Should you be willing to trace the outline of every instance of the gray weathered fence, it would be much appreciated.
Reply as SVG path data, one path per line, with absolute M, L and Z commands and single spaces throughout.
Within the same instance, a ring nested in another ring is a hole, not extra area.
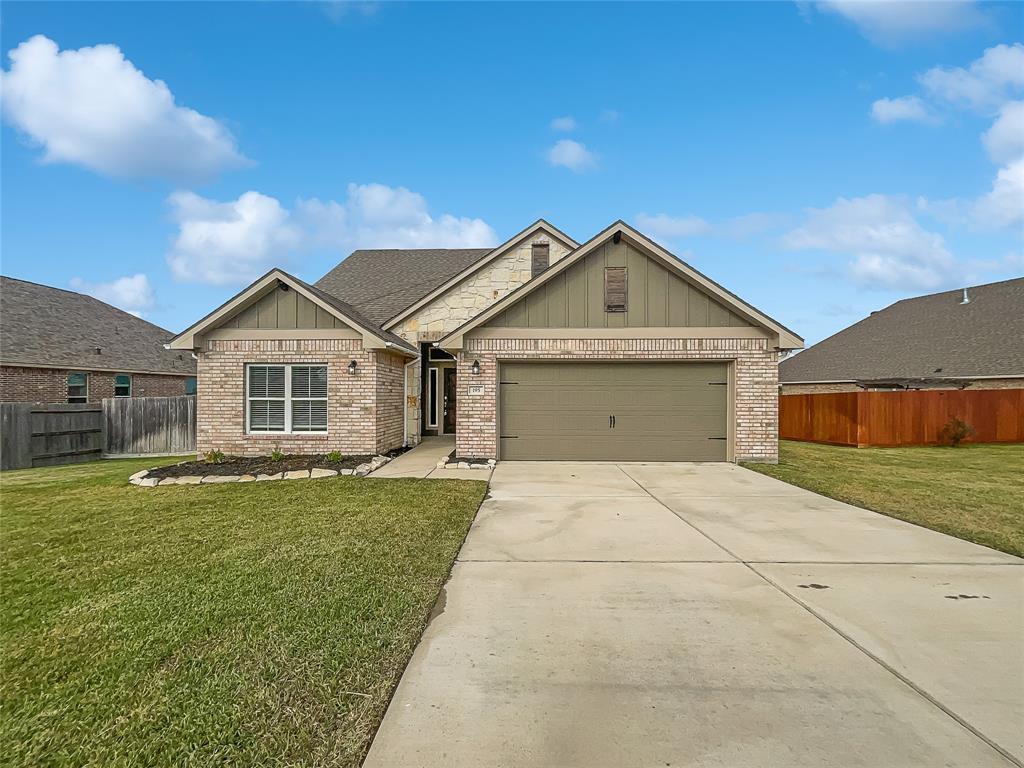
M 2 403 L 0 407 L 0 470 L 58 465 L 100 459 L 103 452 L 103 413 L 99 404 L 68 404 Z
M 196 400 L 194 396 L 170 397 L 112 398 L 102 400 L 105 438 L 105 453 L 109 455 L 136 455 L 186 453 L 194 451 L 196 446 Z

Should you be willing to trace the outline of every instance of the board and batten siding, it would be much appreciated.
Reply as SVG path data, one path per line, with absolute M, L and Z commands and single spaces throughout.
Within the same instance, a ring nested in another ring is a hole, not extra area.
M 602 328 L 637 327 L 752 327 L 749 322 L 676 274 L 626 243 L 609 242 L 553 278 L 489 321 L 486 328 Z M 627 308 L 625 312 L 608 312 L 605 308 L 605 267 L 627 267 Z
M 349 328 L 342 321 L 307 298 L 292 290 L 285 291 L 275 287 L 252 304 L 238 312 L 217 328 L 225 328 L 270 330 L 293 329 L 310 330 L 314 329 Z

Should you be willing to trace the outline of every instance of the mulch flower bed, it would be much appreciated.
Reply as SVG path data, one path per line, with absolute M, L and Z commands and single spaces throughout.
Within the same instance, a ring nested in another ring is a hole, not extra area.
M 227 456 L 221 463 L 208 463 L 202 460 L 161 467 L 149 470 L 147 477 L 162 479 L 172 477 L 216 475 L 220 476 L 269 475 L 285 472 L 318 469 L 332 470 L 339 473 L 344 469 L 353 470 L 360 466 L 371 462 L 375 455 L 346 455 L 339 461 L 329 461 L 326 455 L 287 455 L 276 461 L 272 460 L 270 456 L 246 457 Z M 392 458 L 405 451 L 397 450 L 383 455 Z

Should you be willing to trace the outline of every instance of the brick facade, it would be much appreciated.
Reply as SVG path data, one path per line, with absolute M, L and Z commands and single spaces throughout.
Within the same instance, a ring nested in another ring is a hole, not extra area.
M 70 371 L 88 373 L 88 402 L 97 402 L 114 396 L 114 378 L 116 373 L 105 371 L 92 371 L 81 369 L 57 369 L 11 366 L 0 366 L 0 402 L 31 402 L 62 403 L 67 402 L 67 377 Z M 187 376 L 134 373 L 132 377 L 132 397 L 164 397 L 184 395 Z
M 219 450 L 228 455 L 265 455 L 277 450 L 287 453 L 325 453 L 336 449 L 346 454 L 364 454 L 384 452 L 401 446 L 403 433 L 401 404 L 403 396 L 402 357 L 383 350 L 364 350 L 358 339 L 321 339 L 291 340 L 256 339 L 252 340 L 208 340 L 199 360 L 197 452 Z M 328 367 L 328 431 L 324 433 L 296 434 L 269 433 L 247 434 L 245 422 L 245 367 L 247 363 L 309 364 L 322 363 Z M 348 365 L 354 359 L 357 364 L 356 374 L 348 374 Z
M 765 339 L 488 339 L 470 337 L 458 357 L 458 415 L 456 454 L 468 457 L 497 458 L 498 366 L 501 360 L 733 360 L 732 402 L 734 424 L 732 446 L 734 460 L 776 463 L 778 456 L 778 354 Z M 483 394 L 469 395 L 469 385 L 483 385 Z M 471 374 L 473 360 L 480 360 L 481 372 L 476 377 Z

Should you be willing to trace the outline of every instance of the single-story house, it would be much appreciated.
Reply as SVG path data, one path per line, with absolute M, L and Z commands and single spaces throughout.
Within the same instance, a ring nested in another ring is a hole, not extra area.
M 782 394 L 806 394 L 871 390 L 920 389 L 1024 389 L 1024 277 L 898 301 L 798 354 L 783 360 L 779 367 Z
M 619 220 L 581 244 L 541 219 L 493 249 L 358 250 L 313 285 L 276 268 L 176 337 L 168 347 L 198 355 L 198 450 L 247 455 L 283 452 L 376 452 L 417 443 L 423 435 L 454 434 L 457 456 L 499 459 L 773 461 L 777 459 L 777 369 L 780 352 L 801 347 L 803 339 Z
M 87 295 L 4 276 L 0 278 L 0 402 L 90 403 L 113 397 L 172 396 L 196 393 L 196 361 L 188 351 L 166 349 L 165 345 L 175 336 L 171 332 Z

